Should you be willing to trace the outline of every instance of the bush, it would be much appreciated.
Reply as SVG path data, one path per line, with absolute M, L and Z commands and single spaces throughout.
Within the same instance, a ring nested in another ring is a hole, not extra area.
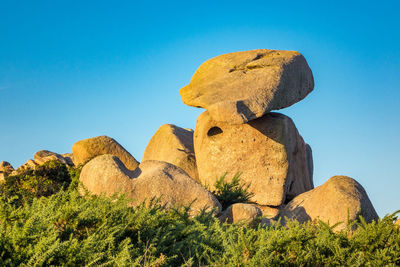
M 68 167 L 64 164 L 57 161 L 49 161 L 33 169 L 29 168 L 15 175 L 6 176 L 4 183 L 0 183 L 0 195 L 3 199 L 12 203 L 17 206 L 25 205 L 32 202 L 33 199 L 44 196 L 49 196 L 60 191 L 61 189 L 65 189 L 69 186 L 76 188 L 79 181 L 79 176 L 81 167 Z
M 240 172 L 234 176 L 230 182 L 226 181 L 226 173 L 218 179 L 215 184 L 215 189 L 212 193 L 214 194 L 221 204 L 223 210 L 224 210 L 234 203 L 249 203 L 253 193 L 249 192 L 248 191 L 250 184 L 246 184 L 242 183 L 240 177 Z

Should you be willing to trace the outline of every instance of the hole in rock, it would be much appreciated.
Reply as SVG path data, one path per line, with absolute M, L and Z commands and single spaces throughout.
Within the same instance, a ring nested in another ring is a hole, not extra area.
M 222 129 L 216 126 L 211 128 L 210 128 L 207 134 L 210 137 L 223 133 Z

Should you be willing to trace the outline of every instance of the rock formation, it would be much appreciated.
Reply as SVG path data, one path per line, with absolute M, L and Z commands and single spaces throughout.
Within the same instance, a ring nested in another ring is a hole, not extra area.
M 295 198 L 289 203 L 285 207 L 280 214 L 281 218 L 295 219 L 302 223 L 310 220 L 319 219 L 332 225 L 342 222 L 335 230 L 342 230 L 346 228 L 348 220 L 353 221 L 358 219 L 361 214 L 368 223 L 379 218 L 366 192 L 362 186 L 352 178 L 345 176 L 334 176 L 322 185 L 300 195 Z
M 233 223 L 246 223 L 252 225 L 256 218 L 263 216 L 262 215 L 262 213 L 260 209 L 254 205 L 250 204 L 241 203 L 237 203 L 228 207 L 219 218 L 222 222 Z
M 146 148 L 142 159 L 143 161 L 152 160 L 162 161 L 170 163 L 182 169 L 191 177 L 197 181 L 199 181 L 193 145 L 193 130 L 187 130 L 171 124 L 163 124 L 157 131 L 151 139 Z
M 139 166 L 139 162 L 115 140 L 107 136 L 100 136 L 81 140 L 75 143 L 72 148 L 74 163 L 77 165 L 86 163 L 97 156 L 105 154 L 110 154 L 115 156 L 119 158 L 129 170 L 134 170 Z
M 241 125 L 232 125 L 227 123 L 214 121 L 207 111 L 200 115 L 197 121 L 194 137 L 195 150 L 198 170 L 201 183 L 207 185 L 213 190 L 217 179 L 226 172 L 228 179 L 233 177 L 236 173 L 241 173 L 240 179 L 251 186 L 249 190 L 255 195 L 250 199 L 260 205 L 279 206 L 298 195 L 313 188 L 306 157 L 306 148 L 303 140 L 291 119 L 283 114 L 275 113 L 267 113 L 262 117 Z
M 143 161 L 135 171 L 128 170 L 120 160 L 116 156 L 110 155 L 102 155 L 93 159 L 83 167 L 80 177 L 83 186 L 90 192 L 98 195 L 103 194 L 107 196 L 111 196 L 117 193 L 126 194 L 127 198 L 132 200 L 130 203 L 133 207 L 143 202 L 148 202 L 155 198 L 156 199 L 160 198 L 161 204 L 165 205 L 169 208 L 175 205 L 191 206 L 191 210 L 194 214 L 200 211 L 204 208 L 209 209 L 216 209 L 217 214 L 222 207 L 214 196 L 198 183 L 187 175 L 183 170 L 169 163 L 158 161 Z
M 14 168 L 13 167 L 9 162 L 5 161 L 1 161 L 0 164 L 0 172 L 7 173 L 7 174 L 12 173 L 10 172 L 14 171 Z
M 231 53 L 218 56 L 207 61 L 200 66 L 193 76 L 189 84 L 180 90 L 183 102 L 190 106 L 206 108 L 213 120 L 233 124 L 240 124 L 260 117 L 270 111 L 284 108 L 294 104 L 304 98 L 313 90 L 314 84 L 312 72 L 303 56 L 295 51 L 288 51 L 260 49 L 248 51 Z
M 50 161 L 55 160 L 61 162 L 61 163 L 69 165 L 67 161 L 62 155 L 46 150 L 42 150 L 37 152 L 34 154 L 34 161 L 39 165 L 41 165 L 48 161 Z

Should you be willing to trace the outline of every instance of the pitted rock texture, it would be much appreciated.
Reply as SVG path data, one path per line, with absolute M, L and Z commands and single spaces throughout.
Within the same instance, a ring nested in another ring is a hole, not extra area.
M 139 164 L 139 162 L 115 140 L 107 136 L 100 136 L 81 140 L 75 143 L 72 148 L 73 156 L 74 161 L 75 165 L 85 164 L 90 160 L 100 155 L 109 154 L 113 155 L 119 158 L 129 170 L 133 170 L 137 168 Z
M 306 157 L 305 144 L 291 119 L 283 114 L 275 113 L 269 113 L 260 118 L 241 125 L 234 125 L 214 121 L 206 110 L 198 118 L 194 136 L 194 142 L 197 166 L 201 183 L 208 186 L 213 190 L 216 180 L 225 173 L 228 182 L 236 173 L 241 173 L 241 180 L 250 185 L 249 189 L 254 195 L 251 201 L 261 205 L 279 206 L 298 195 L 313 188 L 310 179 Z
M 111 196 L 117 193 L 126 194 L 126 198 L 131 199 L 130 205 L 135 206 L 144 202 L 149 203 L 152 199 L 156 199 L 160 198 L 161 204 L 165 205 L 169 208 L 175 205 L 191 206 L 191 213 L 199 213 L 204 208 L 209 209 L 216 209 L 216 213 L 220 212 L 221 206 L 217 199 L 209 192 L 198 183 L 187 175 L 183 170 L 169 163 L 158 161 L 143 161 L 135 171 L 128 170 L 120 160 L 116 156 L 110 155 L 102 155 L 93 159 L 83 167 L 80 177 L 83 186 L 90 192 L 97 195 L 103 194 L 107 196 Z
M 203 63 L 195 73 L 189 84 L 180 90 L 183 102 L 190 106 L 206 108 L 213 120 L 233 124 L 241 124 L 260 117 L 272 110 L 278 110 L 292 105 L 306 97 L 314 89 L 314 82 L 312 72 L 303 56 L 295 51 L 290 51 L 260 49 L 248 51 L 231 53 L 218 56 Z
M 164 161 L 172 164 L 182 169 L 192 178 L 199 182 L 193 145 L 193 130 L 187 130 L 171 124 L 163 124 L 157 131 L 151 139 L 146 148 L 142 159 L 143 161 L 152 160 Z
M 358 219 L 359 215 L 363 216 L 367 223 L 377 220 L 378 216 L 364 188 L 355 180 L 346 176 L 334 176 L 322 185 L 315 188 L 298 196 L 288 203 L 280 213 L 279 217 L 291 219 L 295 219 L 302 223 L 311 220 L 319 219 L 332 225 L 343 222 L 334 229 L 338 231 L 346 229 L 348 220 L 353 221 Z

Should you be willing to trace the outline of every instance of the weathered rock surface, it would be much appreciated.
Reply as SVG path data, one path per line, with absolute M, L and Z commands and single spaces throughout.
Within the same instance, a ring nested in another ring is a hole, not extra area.
M 131 205 L 134 206 L 146 201 L 147 203 L 154 198 L 160 198 L 162 204 L 165 204 L 167 208 L 177 205 L 187 205 L 191 204 L 191 211 L 195 213 L 206 207 L 211 208 L 216 208 L 218 213 L 222 207 L 215 197 L 198 183 L 187 175 L 183 170 L 169 163 L 158 161 L 143 161 L 135 171 L 128 170 L 120 160 L 116 156 L 110 155 L 102 155 L 93 159 L 83 167 L 80 177 L 83 186 L 87 188 L 89 192 L 98 195 L 103 194 L 107 196 L 111 196 L 116 193 L 121 193 L 126 194 L 127 198 L 132 199 Z
M 304 142 L 291 119 L 284 115 L 277 113 L 269 113 L 260 118 L 241 125 L 233 125 L 214 121 L 206 111 L 199 116 L 194 135 L 194 143 L 198 170 L 201 183 L 209 186 L 212 191 L 216 180 L 226 172 L 228 181 L 237 173 L 241 173 L 240 177 L 245 183 L 250 184 L 249 191 L 253 192 L 254 196 L 251 201 L 261 205 L 278 206 L 300 194 L 313 188 L 309 176 Z
M 91 138 L 82 140 L 75 143 L 72 148 L 74 163 L 77 165 L 86 163 L 97 156 L 106 154 L 110 154 L 115 156 L 119 158 L 129 170 L 133 170 L 137 168 L 139 164 L 139 162 L 115 140 L 107 136 L 99 136 Z
M 395 223 L 396 225 L 400 226 L 400 219 L 398 219 Z
M 168 162 L 184 170 L 189 176 L 199 182 L 193 145 L 193 131 L 190 131 L 171 124 L 163 124 L 157 131 L 151 139 L 144 152 L 142 160 L 144 161 L 149 160 L 154 160 Z
M 245 203 L 237 203 L 228 207 L 222 214 L 219 218 L 222 222 L 233 223 L 243 223 L 252 224 L 256 218 L 262 216 L 262 213 L 260 209 L 254 205 Z
M 287 204 L 280 214 L 282 218 L 286 217 L 290 219 L 295 219 L 302 223 L 310 220 L 319 219 L 332 225 L 343 221 L 335 230 L 341 230 L 346 228 L 348 219 L 351 221 L 358 219 L 361 214 L 368 223 L 379 218 L 365 190 L 358 182 L 351 178 L 346 176 L 334 176 L 322 185 L 315 188 L 296 197 L 291 202 Z
M 61 155 L 47 150 L 40 150 L 34 154 L 34 161 L 39 165 L 41 165 L 45 163 L 46 162 L 56 160 L 54 161 L 58 161 L 64 164 L 68 164 L 67 160 Z
M 274 207 L 263 205 L 256 205 L 261 211 L 262 212 L 262 216 L 267 218 L 272 219 L 276 218 L 279 214 L 280 211 L 283 207 L 284 206 Z
M 292 105 L 306 97 L 313 89 L 314 83 L 312 72 L 303 56 L 295 51 L 290 51 L 260 49 L 248 51 L 231 53 L 218 56 L 207 61 L 200 66 L 193 76 L 189 84 L 180 90 L 183 102 L 190 106 L 206 108 L 213 120 L 233 124 L 240 124 L 260 117 L 270 111 L 284 108 Z
M 1 161 L 0 164 L 0 172 L 6 173 L 8 174 L 14 171 L 14 169 L 12 165 L 8 162 L 4 161 Z

